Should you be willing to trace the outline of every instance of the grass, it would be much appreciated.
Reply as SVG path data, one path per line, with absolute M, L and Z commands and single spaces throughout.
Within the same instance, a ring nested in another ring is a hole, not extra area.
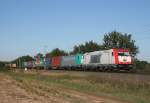
M 35 72 L 30 74 L 22 72 L 12 72 L 5 70 L 1 70 L 1 72 L 6 74 L 12 77 L 20 83 L 19 86 L 20 86 L 28 91 L 31 91 L 40 95 L 44 95 L 45 97 L 45 93 L 46 92 L 49 93 L 47 96 L 54 95 L 63 95 L 65 99 L 69 99 L 72 97 L 69 95 L 67 95 L 59 92 L 60 89 L 69 89 L 74 90 L 85 93 L 94 95 L 107 97 L 119 100 L 126 101 L 133 103 L 150 103 L 150 83 L 143 81 L 135 81 L 133 82 L 129 80 L 123 81 L 121 77 L 116 79 L 115 80 L 112 75 L 112 77 L 103 76 L 95 76 L 94 74 L 83 76 L 73 75 L 69 73 L 55 72 L 51 72 L 50 75 L 43 75 L 43 74 L 39 72 Z M 76 102 L 79 102 L 79 100 L 76 100 Z M 41 91 L 38 91 L 38 89 L 41 90 Z M 114 75 L 116 74 L 111 74 Z M 40 92 L 43 91 L 44 91 L 44 92 Z

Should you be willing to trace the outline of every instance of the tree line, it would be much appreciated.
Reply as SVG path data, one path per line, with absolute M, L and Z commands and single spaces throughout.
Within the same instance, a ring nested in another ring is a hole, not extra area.
M 139 49 L 137 45 L 135 44 L 135 40 L 132 39 L 132 35 L 131 34 L 123 33 L 115 31 L 113 31 L 105 34 L 104 35 L 102 44 L 95 42 L 91 40 L 92 41 L 88 41 L 82 44 L 76 45 L 74 46 L 72 51 L 68 52 L 59 48 L 56 48 L 46 54 L 46 58 L 47 57 L 62 56 L 71 55 L 79 53 L 83 53 L 95 51 L 101 50 L 105 50 L 113 48 L 120 48 L 129 49 L 131 53 L 131 54 L 134 58 L 139 52 Z M 27 56 L 23 56 L 16 59 L 11 62 L 14 63 L 19 63 L 21 61 L 30 61 L 34 59 L 34 58 L 28 55 Z M 45 56 L 41 53 L 37 53 L 35 57 L 43 57 Z
M 131 53 L 131 54 L 134 58 L 139 52 L 139 47 L 135 44 L 135 40 L 132 39 L 132 35 L 131 34 L 123 33 L 115 31 L 112 31 L 112 32 L 105 34 L 103 39 L 103 43 L 101 44 L 97 43 L 93 41 L 92 40 L 79 45 L 75 45 L 73 48 L 73 51 L 69 52 L 67 52 L 58 48 L 57 48 L 46 54 L 47 57 L 57 56 L 61 56 L 74 54 L 81 53 L 91 52 L 93 51 L 104 50 L 114 48 L 120 48 L 129 49 Z

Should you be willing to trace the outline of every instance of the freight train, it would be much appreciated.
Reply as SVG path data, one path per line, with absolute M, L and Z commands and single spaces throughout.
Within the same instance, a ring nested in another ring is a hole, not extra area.
M 49 58 L 38 58 L 33 61 L 25 62 L 24 63 L 24 67 L 27 68 L 39 68 L 56 69 L 61 69 L 78 70 L 88 70 L 105 71 L 113 71 L 128 70 L 126 71 L 132 70 L 133 66 L 133 60 L 128 49 L 110 49 L 108 50 L 103 50 L 91 52 L 85 53 L 84 54 L 80 53 L 75 55 L 64 56 L 60 56 Z

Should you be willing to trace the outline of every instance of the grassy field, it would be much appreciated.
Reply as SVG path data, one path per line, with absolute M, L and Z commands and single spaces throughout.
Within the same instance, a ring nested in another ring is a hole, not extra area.
M 150 76 L 146 75 L 125 74 L 115 73 L 98 73 L 90 72 L 60 71 L 28 71 L 24 72 L 23 70 L 10 71 L 12 70 L 5 71 L 7 70 L 1 70 L 1 73 L 3 73 L 9 76 L 17 81 L 18 83 L 17 85 L 27 91 L 38 94 L 42 96 L 47 96 L 47 97 L 52 95 L 57 97 L 57 96 L 61 98 L 62 97 L 69 100 L 69 99 L 75 103 L 80 103 L 81 101 L 73 97 L 70 95 L 66 92 L 75 91 L 96 96 L 98 97 L 99 96 L 104 98 L 108 98 L 129 103 L 150 103 Z

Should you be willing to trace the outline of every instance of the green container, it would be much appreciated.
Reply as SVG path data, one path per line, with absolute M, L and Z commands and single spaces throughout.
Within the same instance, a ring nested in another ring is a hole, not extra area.
M 81 65 L 83 62 L 83 54 L 76 54 L 75 61 L 76 61 L 76 65 Z
M 45 62 L 44 63 L 44 58 L 36 58 L 35 61 L 34 65 L 35 64 L 37 66 L 44 66 Z

